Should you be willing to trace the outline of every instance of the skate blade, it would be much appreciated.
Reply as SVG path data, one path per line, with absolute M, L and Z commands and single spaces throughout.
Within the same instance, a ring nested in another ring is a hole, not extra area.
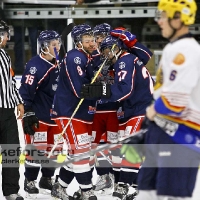
M 31 194 L 27 192 L 26 193 L 25 197 L 28 199 L 37 199 L 37 195 L 39 194 Z
M 113 197 L 113 200 L 121 200 L 121 199 L 117 197 Z
M 95 194 L 98 195 L 102 196 L 109 195 L 113 193 L 113 189 L 109 188 L 106 188 L 98 191 L 94 191 Z
M 125 197 L 122 199 L 118 197 L 113 197 L 113 200 L 126 200 L 126 197 Z
M 51 197 L 52 200 L 62 200 L 62 199 L 55 197 Z
M 63 199 L 51 196 L 51 199 L 54 200 L 61 200 Z M 71 196 L 69 196 L 69 200 L 73 200 L 75 199 Z
M 47 195 L 51 195 L 51 191 L 47 189 L 44 189 L 40 188 L 39 191 L 40 194 Z

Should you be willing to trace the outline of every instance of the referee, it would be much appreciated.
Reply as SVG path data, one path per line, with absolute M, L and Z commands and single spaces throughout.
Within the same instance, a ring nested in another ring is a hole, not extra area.
M 4 21 L 0 20 L 0 139 L 2 159 L 2 188 L 3 194 L 7 200 L 23 200 L 25 199 L 18 194 L 19 188 L 19 164 L 17 161 L 19 160 L 19 156 L 17 153 L 16 149 L 19 149 L 20 145 L 19 144 L 19 136 L 16 117 L 14 112 L 17 105 L 17 110 L 18 118 L 22 118 L 24 111 L 23 102 L 20 96 L 16 87 L 16 81 L 14 78 L 14 74 L 11 68 L 11 60 L 9 56 L 4 49 L 7 43 L 10 38 L 10 31 L 8 25 Z

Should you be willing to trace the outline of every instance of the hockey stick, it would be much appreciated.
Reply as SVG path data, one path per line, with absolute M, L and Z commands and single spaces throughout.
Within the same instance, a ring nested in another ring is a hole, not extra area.
M 72 30 L 75 25 L 74 23 L 69 23 L 71 24 L 68 24 L 62 32 L 61 35 L 61 39 L 62 41 L 66 39 L 67 36 Z
M 100 147 L 99 148 L 93 149 L 89 152 L 88 153 L 84 153 L 78 157 L 74 157 L 61 163 L 56 162 L 52 160 L 45 156 L 39 154 L 34 152 L 38 152 L 34 145 L 30 144 L 25 146 L 25 151 L 30 153 L 34 155 L 31 155 L 34 159 L 35 160 L 42 164 L 45 167 L 61 167 L 65 165 L 71 164 L 71 163 L 79 161 L 85 158 L 87 158 L 91 155 L 93 155 L 99 152 L 101 152 L 107 149 L 113 148 L 119 145 L 120 144 L 124 144 L 128 143 L 135 144 L 140 144 L 141 141 L 144 137 L 145 132 L 146 134 L 147 129 L 141 129 L 141 130 L 134 133 L 134 135 L 131 135 L 127 137 L 115 144 L 104 144 Z
M 108 163 L 112 165 L 112 163 L 111 159 L 107 156 L 101 151 L 98 152 L 108 161 Z
M 59 54 L 62 59 L 65 55 L 66 53 L 66 51 L 65 42 L 67 37 L 72 30 L 75 25 L 74 23 L 69 23 L 71 24 L 68 24 L 62 32 L 61 34 L 62 48 L 63 49 L 61 49 Z

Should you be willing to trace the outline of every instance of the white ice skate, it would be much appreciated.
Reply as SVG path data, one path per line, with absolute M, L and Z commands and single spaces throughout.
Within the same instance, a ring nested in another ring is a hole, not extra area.
M 126 200 L 128 192 L 129 188 L 128 190 L 128 185 L 126 184 L 120 184 L 116 186 L 116 191 L 113 192 L 113 196 L 112 194 L 114 200 Z
M 96 183 L 93 188 L 95 193 L 95 194 L 100 195 L 107 195 L 112 194 L 113 190 L 113 183 L 109 175 L 108 174 L 104 174 L 106 175 L 99 176 Z

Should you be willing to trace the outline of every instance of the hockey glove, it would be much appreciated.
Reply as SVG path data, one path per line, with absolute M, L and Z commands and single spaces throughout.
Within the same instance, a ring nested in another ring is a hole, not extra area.
M 133 47 L 137 41 L 136 36 L 131 33 L 130 32 L 125 30 L 125 28 L 121 27 L 117 27 L 119 28 L 115 28 L 114 30 L 111 30 L 110 34 L 115 37 L 117 37 L 123 41 L 125 45 L 129 48 Z
M 26 111 L 25 111 L 24 115 L 22 121 L 23 119 L 23 126 L 24 134 L 34 135 L 35 132 L 33 128 L 35 126 L 37 128 L 39 128 L 39 121 L 37 117 L 35 116 L 35 112 L 31 111 L 33 110 L 28 110 Z
M 94 83 L 92 84 L 86 84 L 82 85 L 81 92 L 81 98 L 110 98 L 111 94 L 110 84 L 100 83 Z
M 144 160 L 142 158 L 143 156 L 143 148 L 140 146 L 144 146 L 141 144 L 134 144 L 136 145 L 130 144 L 125 144 L 123 145 L 122 145 L 120 153 L 125 156 L 125 158 L 128 162 L 136 164 L 136 163 L 140 163 Z
M 138 163 L 142 162 L 143 154 L 144 156 L 144 151 L 145 135 L 146 131 L 141 131 L 140 133 L 136 134 L 131 137 L 128 138 L 123 141 L 125 143 L 122 146 L 121 150 L 121 154 L 124 155 L 125 155 L 126 160 L 131 163 Z

